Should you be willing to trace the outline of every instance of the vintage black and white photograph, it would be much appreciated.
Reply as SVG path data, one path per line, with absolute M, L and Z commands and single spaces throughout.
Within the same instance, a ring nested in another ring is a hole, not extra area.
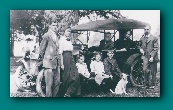
M 10 97 L 116 97 L 160 97 L 160 10 L 11 10 L 10 13 Z

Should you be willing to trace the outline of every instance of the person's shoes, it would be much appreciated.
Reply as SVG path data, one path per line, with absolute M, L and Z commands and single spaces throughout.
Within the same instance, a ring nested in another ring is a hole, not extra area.
M 65 94 L 64 97 L 72 97 L 69 95 Z
M 142 88 L 148 89 L 150 87 L 148 86 L 143 86 Z
M 148 88 L 153 89 L 156 88 L 154 87 L 156 86 L 152 86 Z
M 82 97 L 82 95 L 77 95 L 74 97 Z

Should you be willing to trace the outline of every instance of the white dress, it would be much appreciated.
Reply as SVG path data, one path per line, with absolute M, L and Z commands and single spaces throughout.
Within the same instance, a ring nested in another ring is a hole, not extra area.
M 81 63 L 83 64 L 80 63 L 76 63 L 77 69 L 78 67 L 78 72 L 84 76 L 84 77 L 89 78 L 90 76 L 90 72 L 89 74 L 88 69 L 86 63 Z
M 59 41 L 59 54 L 62 54 L 64 50 L 65 51 L 73 51 L 73 46 L 71 41 L 67 41 L 65 36 L 61 36 L 60 40 Z
M 105 74 L 103 62 L 99 61 L 92 61 L 90 65 L 91 72 L 95 72 L 96 75 L 95 78 L 96 83 L 100 85 L 102 82 L 104 78 L 108 78 L 111 77 L 112 79 L 112 75 L 107 75 Z

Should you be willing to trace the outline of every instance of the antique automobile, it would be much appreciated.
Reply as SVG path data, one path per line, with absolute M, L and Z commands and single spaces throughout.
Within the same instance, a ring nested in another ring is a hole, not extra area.
M 73 38 L 73 46 L 74 50 L 73 51 L 74 58 L 76 61 L 76 56 L 79 54 L 83 54 L 85 57 L 85 62 L 88 66 L 88 70 L 90 70 L 89 65 L 92 59 L 94 51 L 99 51 L 103 53 L 107 50 L 100 49 L 100 48 L 96 46 L 88 47 L 88 42 L 90 37 L 95 37 L 93 36 L 89 36 L 89 32 L 93 31 L 94 32 L 104 33 L 109 30 L 111 30 L 112 31 L 111 36 L 112 34 L 112 38 L 111 38 L 114 43 L 115 54 L 114 57 L 117 61 L 118 65 L 122 72 L 129 74 L 130 83 L 134 86 L 139 86 L 137 87 L 143 86 L 144 82 L 144 76 L 142 66 L 143 61 L 142 63 L 141 57 L 142 55 L 139 50 L 139 41 L 133 41 L 133 31 L 135 29 L 142 29 L 149 24 L 147 24 L 147 23 L 131 19 L 127 19 L 123 18 L 124 19 L 110 19 L 93 21 L 83 24 L 72 27 L 71 30 Z M 39 95 L 43 97 L 45 97 L 45 91 L 44 74 L 42 69 L 38 74 L 36 82 L 36 90 Z M 131 41 L 130 45 L 128 49 L 124 49 L 124 40 L 123 42 L 124 35 L 127 30 L 131 30 L 132 34 L 130 37 Z M 87 33 L 86 37 L 87 43 L 82 42 L 78 37 L 82 34 L 87 31 Z M 119 33 L 119 36 L 117 40 L 116 39 L 116 33 Z
M 139 41 L 133 41 L 133 31 L 135 29 L 142 29 L 149 24 L 137 20 L 122 18 L 124 19 L 110 19 L 93 21 L 83 24 L 75 26 L 71 28 L 72 32 L 72 33 L 79 35 L 84 32 L 87 32 L 87 43 L 89 40 L 89 34 L 88 34 L 90 31 L 99 32 L 104 34 L 106 31 L 110 30 L 114 31 L 111 33 L 112 37 L 112 41 L 114 41 L 114 48 L 116 53 L 114 56 L 114 57 L 117 61 L 118 65 L 122 72 L 129 74 L 130 83 L 134 86 L 138 86 L 139 87 L 143 85 L 144 83 L 144 76 L 142 66 L 142 62 L 141 57 L 142 55 L 139 50 Z M 86 63 L 89 64 L 92 57 L 94 51 L 101 51 L 103 54 L 105 50 L 99 49 L 99 47 L 95 47 L 95 46 L 88 48 L 87 49 L 87 44 L 83 44 L 79 39 L 77 39 L 83 47 L 86 47 L 83 49 L 83 53 L 86 59 Z M 130 44 L 124 44 L 125 41 L 123 40 L 124 36 L 124 35 L 127 30 L 131 30 L 132 34 L 130 37 L 131 41 Z M 126 45 L 130 45 L 128 49 L 124 49 L 124 47 L 122 47 Z M 116 33 L 119 33 L 119 36 L 117 40 L 116 39 Z M 75 44 L 73 45 L 77 47 L 77 46 L 81 46 L 79 44 Z M 93 37 L 95 36 L 90 36 Z

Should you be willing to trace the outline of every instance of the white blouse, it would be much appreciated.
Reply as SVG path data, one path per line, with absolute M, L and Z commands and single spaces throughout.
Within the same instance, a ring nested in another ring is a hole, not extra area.
M 59 54 L 62 54 L 64 50 L 65 51 L 73 51 L 73 46 L 71 41 L 67 41 L 65 36 L 61 36 L 60 40 L 59 41 Z
M 98 74 L 99 73 L 105 73 L 104 68 L 103 62 L 99 61 L 100 62 L 96 61 L 92 61 L 90 65 L 91 72 L 94 72 Z
M 90 72 L 89 74 L 88 69 L 86 63 L 80 64 L 82 63 L 76 63 L 77 69 L 78 67 L 78 72 L 87 78 L 91 77 L 90 76 Z

